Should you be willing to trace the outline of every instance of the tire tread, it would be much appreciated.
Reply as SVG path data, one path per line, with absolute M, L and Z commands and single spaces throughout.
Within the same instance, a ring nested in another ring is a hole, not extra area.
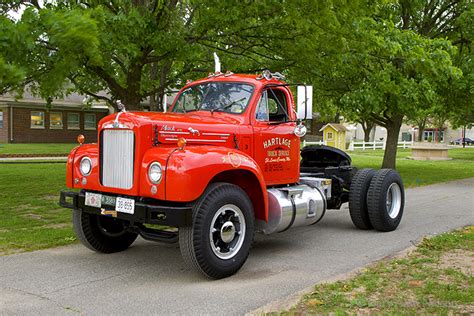
M 368 168 L 362 169 L 357 172 L 352 180 L 350 188 L 349 201 L 349 212 L 353 223 L 357 228 L 366 230 L 374 228 L 373 227 L 369 219 L 367 201 L 367 194 L 372 179 L 376 172 L 373 169 Z

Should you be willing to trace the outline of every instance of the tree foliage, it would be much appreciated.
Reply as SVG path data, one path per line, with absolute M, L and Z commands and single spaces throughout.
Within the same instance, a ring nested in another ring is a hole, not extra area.
M 322 114 L 337 119 L 341 116 L 356 122 L 375 123 L 386 128 L 388 133 L 383 167 L 395 167 L 396 146 L 399 130 L 404 119 L 416 120 L 422 115 L 433 115 L 441 119 L 448 118 L 456 125 L 465 125 L 474 120 L 474 62 L 472 45 L 474 36 L 474 6 L 472 0 L 352 0 L 283 0 L 251 1 L 185 0 L 80 0 L 47 2 L 41 7 L 37 1 L 13 0 L 0 5 L 0 91 L 23 91 L 25 86 L 43 98 L 60 97 L 72 91 L 87 94 L 99 99 L 120 99 L 131 108 L 139 108 L 141 102 L 149 99 L 158 103 L 165 90 L 183 84 L 185 80 L 201 77 L 213 69 L 212 52 L 217 51 L 225 67 L 236 72 L 253 72 L 268 68 L 284 71 L 290 81 L 309 82 L 315 87 L 315 105 Z M 7 12 L 23 6 L 27 8 L 18 22 L 9 17 Z M 108 96 L 99 93 L 104 90 Z
M 36 1 L 11 1 L 10 6 L 4 5 L 4 14 L 0 17 L 0 33 L 4 36 L 1 42 L 0 67 L 10 71 L 0 85 L 1 91 L 12 90 L 20 91 L 27 85 L 35 94 L 44 98 L 60 97 L 74 90 L 97 98 L 112 101 L 109 97 L 97 93 L 104 90 L 113 99 L 120 99 L 131 108 L 139 108 L 142 101 L 157 94 L 161 96 L 165 90 L 194 77 L 205 75 L 213 69 L 212 51 L 225 51 L 224 60 L 229 67 L 246 70 L 277 64 L 283 66 L 284 62 L 264 46 L 268 37 L 287 32 L 291 23 L 285 18 L 284 5 L 278 1 L 250 2 L 245 6 L 236 6 L 234 2 L 194 0 L 185 1 L 171 0 L 162 1 L 156 0 L 127 1 L 123 0 L 105 1 L 98 0 L 70 1 L 59 0 L 40 7 Z M 27 7 L 20 20 L 15 23 L 5 12 L 21 3 Z
M 344 3 L 332 10 L 332 16 L 335 22 L 330 25 L 313 22 L 317 31 L 312 33 L 311 48 L 298 58 L 305 61 L 294 69 L 294 73 L 307 78 L 315 85 L 320 104 L 329 107 L 336 105 L 344 116 L 354 121 L 370 120 L 387 129 L 387 145 L 382 167 L 395 167 L 398 136 L 404 117 L 414 118 L 421 113 L 435 112 L 442 116 L 456 108 L 460 109 L 463 102 L 472 106 L 472 85 L 463 73 L 466 64 L 461 59 L 473 60 L 471 57 L 462 57 L 454 43 L 465 45 L 471 43 L 465 33 L 468 27 L 460 22 L 464 18 L 472 23 L 472 19 L 465 14 L 472 9 L 472 2 L 468 1 L 401 1 L 395 2 L 375 1 L 368 4 L 356 1 L 344 9 Z M 458 92 L 460 97 L 453 98 Z

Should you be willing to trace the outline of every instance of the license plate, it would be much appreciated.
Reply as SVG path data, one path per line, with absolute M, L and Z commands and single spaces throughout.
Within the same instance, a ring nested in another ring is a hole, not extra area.
M 86 192 L 85 197 L 85 205 L 88 206 L 100 208 L 102 205 L 102 196 L 101 194 Z
M 117 197 L 116 200 L 116 204 L 115 209 L 117 212 L 121 212 L 130 214 L 134 214 L 135 202 L 133 199 L 130 199 L 121 197 Z

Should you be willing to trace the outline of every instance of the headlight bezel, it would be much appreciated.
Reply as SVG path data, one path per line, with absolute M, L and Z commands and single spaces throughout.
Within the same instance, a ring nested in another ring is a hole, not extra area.
M 161 183 L 163 176 L 163 168 L 161 164 L 159 162 L 155 161 L 148 166 L 147 176 L 148 174 L 148 179 L 151 183 L 156 184 L 157 184 Z M 152 172 L 154 167 L 158 167 L 159 169 L 159 178 L 155 180 L 154 180 L 152 176 Z
M 92 161 L 89 157 L 86 156 L 82 158 L 79 165 L 79 169 L 82 176 L 86 177 L 90 175 L 92 171 L 93 166 Z M 83 168 L 83 164 L 86 160 L 89 164 L 89 168 L 88 172 L 84 172 Z

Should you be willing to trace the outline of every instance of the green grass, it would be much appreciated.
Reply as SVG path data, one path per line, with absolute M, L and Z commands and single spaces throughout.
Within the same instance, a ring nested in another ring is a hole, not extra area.
M 65 187 L 65 163 L 30 163 L 4 164 L 0 163 L 0 254 L 34 250 L 68 244 L 74 242 L 75 238 L 71 228 L 71 212 L 58 206 L 59 191 Z M 449 154 L 454 158 L 452 161 L 438 162 L 408 160 L 409 150 L 401 150 L 398 155 L 398 167 L 406 186 L 410 187 L 470 177 L 474 177 L 474 149 L 452 149 Z M 380 168 L 383 152 L 378 150 L 351 153 L 354 165 L 360 168 L 367 167 Z M 73 148 L 73 144 L 56 144 Z M 22 145 L 27 147 L 33 145 Z
M 425 239 L 414 252 L 402 258 L 380 262 L 368 268 L 357 276 L 348 280 L 325 284 L 317 285 L 313 292 L 303 297 L 302 301 L 288 311 L 279 313 L 286 314 L 331 314 L 335 315 L 358 314 L 412 315 L 419 314 L 447 315 L 454 314 L 470 314 L 474 312 L 474 276 L 468 271 L 474 267 L 472 259 L 474 255 L 474 226 L 462 230 L 443 234 L 430 239 Z
M 41 164 L 0 164 L 0 254 L 6 254 L 14 252 L 27 251 L 69 244 L 75 241 L 71 226 L 71 211 L 58 206 L 59 190 L 65 188 L 65 164 L 54 163 L 48 164 Z
M 48 143 L 44 144 L 0 144 L 0 154 L 68 154 L 73 148 L 77 146 L 77 144 L 63 143 L 57 143 L 51 144 Z
M 454 148 L 449 150 L 449 156 L 454 159 L 447 161 L 417 161 L 406 158 L 411 154 L 411 149 L 399 149 L 397 153 L 397 170 L 401 175 L 406 187 L 412 187 L 450 181 L 460 179 L 474 177 L 474 148 Z M 383 154 L 383 150 L 367 150 L 365 151 L 357 151 L 349 152 L 353 162 L 353 165 L 359 168 L 372 168 L 379 169 L 382 163 Z

